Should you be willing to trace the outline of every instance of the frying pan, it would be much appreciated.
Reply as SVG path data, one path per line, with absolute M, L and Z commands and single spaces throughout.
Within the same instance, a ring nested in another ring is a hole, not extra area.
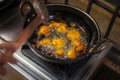
M 94 49 L 95 51 L 96 47 L 93 47 L 97 45 L 98 45 L 101 39 L 101 33 L 99 27 L 93 18 L 85 12 L 75 7 L 69 5 L 61 4 L 48 4 L 47 7 L 48 8 L 49 16 L 50 20 L 53 20 L 57 18 L 58 17 L 60 16 L 56 15 L 56 13 L 59 13 L 62 17 L 60 18 L 65 19 L 69 18 L 68 19 L 68 20 L 73 21 L 74 21 L 79 25 L 81 26 L 79 27 L 82 27 L 87 35 L 87 44 L 88 42 L 86 49 L 87 54 L 80 56 L 75 59 L 71 60 L 73 59 L 67 59 L 63 60 L 53 57 L 51 57 L 47 55 L 43 54 L 43 52 L 39 49 L 34 48 L 32 45 L 34 43 L 33 40 L 38 36 L 36 35 L 37 29 L 29 39 L 27 43 L 27 44 L 33 52 L 35 54 L 41 58 L 42 59 L 49 62 L 56 63 L 64 64 L 71 63 L 75 62 L 79 60 L 83 60 L 89 56 L 93 55 L 94 52 L 95 54 Z M 92 47 L 93 51 L 91 51 L 90 53 L 90 51 Z

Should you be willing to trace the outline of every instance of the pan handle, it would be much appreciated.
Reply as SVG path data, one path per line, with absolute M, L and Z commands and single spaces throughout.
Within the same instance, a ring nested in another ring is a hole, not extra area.
M 102 40 L 89 49 L 89 53 L 95 54 L 100 52 L 104 50 L 108 45 L 108 43 L 111 41 L 107 39 L 104 39 Z
M 33 22 L 31 21 L 37 17 L 37 16 L 41 16 L 40 21 L 45 24 L 47 23 L 48 18 L 48 14 L 47 7 L 45 5 L 44 0 L 22 0 L 20 6 L 20 12 L 23 17 L 25 21 L 25 26 L 26 26 L 31 22 Z
M 21 0 L 20 8 L 20 12 L 25 21 L 24 27 L 28 26 L 29 23 L 32 22 L 33 19 L 35 19 L 36 15 L 35 9 L 34 8 L 30 1 L 25 0 L 27 1 L 24 0 L 22 2 Z
M 34 13 L 35 12 L 32 4 L 28 1 L 22 1 L 20 5 L 20 9 L 21 15 L 24 17 L 28 17 L 26 16 L 30 15 L 30 13 Z

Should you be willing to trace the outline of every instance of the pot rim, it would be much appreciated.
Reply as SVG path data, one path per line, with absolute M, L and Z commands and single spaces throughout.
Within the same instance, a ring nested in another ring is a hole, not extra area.
M 88 14 L 80 9 L 76 7 L 70 5 L 62 4 L 48 4 L 45 6 L 49 6 L 47 7 L 52 6 L 61 6 L 71 8 L 77 11 L 79 11 L 83 13 L 83 15 L 84 13 L 86 17 L 87 16 L 91 21 L 91 23 L 92 21 L 94 25 L 95 25 L 97 33 L 97 39 L 95 44 L 94 42 L 95 38 L 91 39 L 90 44 L 90 48 L 89 49 L 100 42 L 101 38 L 101 35 L 99 27 L 95 20 Z M 76 58 L 77 59 L 71 60 L 61 60 L 57 59 L 55 60 L 48 57 L 46 57 L 43 55 L 38 54 L 41 52 L 37 53 L 39 52 L 35 49 L 29 44 L 28 45 L 32 51 L 36 54 L 41 58 L 46 61 L 55 63 L 66 64 L 76 62 L 80 60 L 82 60 L 86 58 L 91 56 L 92 54 L 93 53 L 89 54 L 89 53 L 84 56 Z M 92 44 L 92 45 L 91 46 L 91 44 Z M 46 60 L 46 58 L 47 58 L 47 59 Z

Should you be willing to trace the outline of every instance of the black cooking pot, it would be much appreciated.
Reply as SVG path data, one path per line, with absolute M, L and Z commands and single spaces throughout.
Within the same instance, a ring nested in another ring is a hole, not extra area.
M 49 13 L 50 19 L 51 19 L 55 20 L 53 19 L 57 17 L 62 17 L 60 18 L 64 19 L 68 18 L 68 21 L 75 21 L 76 23 L 77 24 L 81 26 L 87 36 L 87 42 L 88 42 L 86 50 L 87 54 L 86 54 L 82 56 L 80 56 L 75 59 L 71 60 L 72 59 L 61 60 L 54 57 L 51 57 L 47 55 L 41 53 L 43 52 L 31 46 L 33 44 L 32 42 L 35 37 L 37 37 L 35 32 L 34 34 L 33 34 L 29 40 L 29 44 L 28 44 L 30 48 L 31 48 L 34 53 L 44 60 L 49 62 L 58 63 L 63 63 L 61 64 L 66 63 L 64 64 L 69 63 L 75 62 L 79 60 L 82 60 L 91 55 L 92 55 L 93 52 L 89 52 L 91 48 L 95 49 L 94 48 L 93 46 L 97 45 L 101 39 L 101 35 L 100 30 L 98 26 L 92 17 L 91 17 L 85 12 L 75 7 L 69 5 L 61 4 L 48 4 L 47 6 Z

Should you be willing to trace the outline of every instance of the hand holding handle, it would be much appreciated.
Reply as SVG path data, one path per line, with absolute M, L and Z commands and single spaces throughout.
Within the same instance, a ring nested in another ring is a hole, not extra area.
M 43 10 L 43 6 L 39 6 L 42 4 L 42 5 L 44 4 L 40 2 L 44 0 L 23 0 L 21 3 L 20 8 L 22 16 L 25 18 L 26 22 L 26 27 L 23 31 L 17 38 L 15 41 L 9 42 L 4 43 L 0 44 L 0 50 L 1 48 L 3 52 L 0 53 L 0 74 L 4 75 L 5 73 L 5 69 L 3 68 L 3 64 L 7 61 L 13 63 L 15 63 L 16 62 L 14 58 L 13 59 L 12 55 L 18 48 L 24 44 L 31 35 L 41 23 L 46 23 L 47 21 L 45 13 L 47 14 L 48 17 L 48 13 L 46 13 L 48 11 L 43 11 L 47 9 L 45 9 L 45 5 Z M 28 10 L 28 11 L 25 10 L 29 9 Z

